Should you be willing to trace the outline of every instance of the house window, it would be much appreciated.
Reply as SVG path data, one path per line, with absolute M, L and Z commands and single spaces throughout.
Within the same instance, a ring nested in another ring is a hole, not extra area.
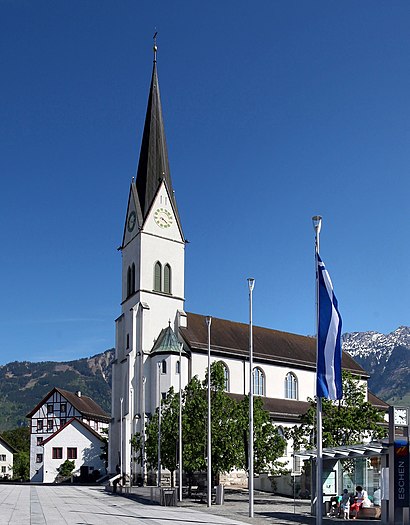
M 67 450 L 67 459 L 71 460 L 76 459 L 77 459 L 77 448 L 75 447 L 68 447 Z
M 2 473 L 6 473 L 6 466 L 2 466 L 1 469 L 1 471 Z
M 171 293 L 171 266 L 168 264 L 166 264 L 164 268 L 164 293 L 172 294 Z
M 258 367 L 255 367 L 253 371 L 253 390 L 255 395 L 264 396 L 265 394 L 265 379 L 263 371 Z
M 60 412 L 62 413 L 66 413 L 66 403 L 61 403 L 60 408 Z
M 48 431 L 52 431 L 53 429 L 53 420 L 51 419 L 52 420 L 47 420 L 47 429 Z
M 42 463 L 43 461 L 43 454 L 36 454 L 36 463 Z
M 63 449 L 60 447 L 53 447 L 52 450 L 52 459 L 62 459 L 63 455 L 63 453 L 62 455 Z
M 161 399 L 164 401 L 165 400 L 167 395 L 166 392 L 162 392 L 161 395 Z
M 53 409 L 54 409 L 53 403 L 48 403 L 47 406 L 47 414 L 49 414 L 53 413 Z
M 60 418 L 60 427 L 64 426 L 66 423 L 66 418 Z
M 154 269 L 154 291 L 162 292 L 162 266 L 161 264 L 158 260 L 155 264 Z
M 290 372 L 286 375 L 285 380 L 285 398 L 290 399 L 298 399 L 298 384 L 297 377 L 292 373 Z
M 37 437 L 37 446 L 41 446 L 43 442 L 43 437 Z
M 43 420 L 37 420 L 37 431 L 43 431 Z
M 162 360 L 161 365 L 161 372 L 162 374 L 166 374 L 167 372 L 167 365 L 166 360 Z
M 1 456 L 0 454 L 0 461 L 6 461 L 6 455 L 2 454 Z

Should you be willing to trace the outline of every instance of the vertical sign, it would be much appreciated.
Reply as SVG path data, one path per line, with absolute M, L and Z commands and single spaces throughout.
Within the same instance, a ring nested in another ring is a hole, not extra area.
M 395 488 L 394 492 L 395 496 L 395 500 L 394 504 L 396 508 L 410 507 L 409 506 L 410 497 L 409 499 L 409 442 L 408 437 L 402 437 L 394 439 L 394 484 Z

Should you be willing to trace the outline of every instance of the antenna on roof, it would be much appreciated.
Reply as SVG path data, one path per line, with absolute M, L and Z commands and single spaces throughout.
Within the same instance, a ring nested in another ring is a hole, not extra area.
M 153 37 L 154 45 L 153 44 L 154 57 L 154 64 L 156 61 L 157 47 L 156 40 L 158 32 L 156 30 Z

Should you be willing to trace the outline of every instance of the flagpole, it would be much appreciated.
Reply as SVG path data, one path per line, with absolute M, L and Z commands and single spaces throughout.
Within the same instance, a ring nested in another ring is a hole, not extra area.
M 183 343 L 180 343 L 179 348 L 179 499 L 181 502 L 183 497 L 182 476 L 183 461 L 182 454 L 182 351 Z
M 322 504 L 323 496 L 322 467 L 323 463 L 322 436 L 322 398 L 317 395 L 317 408 L 316 421 L 317 425 L 316 434 L 316 445 L 317 449 L 316 466 L 316 525 L 322 525 L 323 502 Z M 320 233 L 322 220 L 322 216 L 314 216 L 312 219 L 315 232 L 315 261 L 316 283 L 316 354 L 318 357 L 318 342 L 319 320 L 319 291 L 318 268 L 318 257 L 320 245 Z
M 208 381 L 207 390 L 208 412 L 207 416 L 208 420 L 207 428 L 208 428 L 207 432 L 208 436 L 207 443 L 207 507 L 211 507 L 212 501 L 211 502 L 212 492 L 212 477 L 211 456 L 212 452 L 211 447 L 211 374 L 210 349 L 211 327 L 212 317 L 206 316 L 206 321 L 208 332 Z
M 248 278 L 249 298 L 249 364 L 250 368 L 249 379 L 250 383 L 249 396 L 249 452 L 248 456 L 249 468 L 248 480 L 249 498 L 249 517 L 254 517 L 254 457 L 253 459 L 254 451 L 254 439 L 253 395 L 253 315 L 252 294 L 255 282 L 254 278 Z

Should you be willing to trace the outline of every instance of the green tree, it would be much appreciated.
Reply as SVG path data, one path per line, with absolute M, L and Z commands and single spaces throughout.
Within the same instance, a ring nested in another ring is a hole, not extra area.
M 179 412 L 179 394 L 175 394 L 172 386 L 165 397 L 161 402 L 161 465 L 171 471 L 171 478 L 172 484 L 174 479 L 173 472 L 177 469 L 178 463 Z M 159 417 L 159 406 L 149 422 L 146 427 L 146 454 L 148 464 L 155 468 L 158 461 L 158 439 Z M 141 451 L 142 447 L 141 442 L 142 436 L 138 433 L 132 438 L 132 445 L 135 451 Z M 141 453 L 136 457 L 141 464 Z
M 333 401 L 322 399 L 322 425 L 323 447 L 329 447 L 358 444 L 368 440 L 379 440 L 386 436 L 387 428 L 382 425 L 384 418 L 384 412 L 376 408 L 370 403 L 366 401 L 366 385 L 361 383 L 350 373 L 343 371 L 343 400 Z M 294 440 L 295 448 L 311 448 L 315 430 L 316 420 L 316 401 L 309 399 L 310 407 L 302 419 L 302 424 L 298 427 L 293 427 L 288 435 Z
M 71 476 L 72 473 L 75 467 L 75 462 L 70 460 L 65 460 L 57 469 L 57 470 L 62 478 L 67 478 L 67 477 Z
M 254 397 L 254 408 L 253 412 L 254 428 L 254 470 L 256 473 L 269 472 L 276 475 L 287 473 L 289 470 L 285 468 L 285 464 L 277 459 L 283 455 L 286 443 L 285 439 L 279 433 L 278 427 L 271 422 L 269 414 L 263 407 L 263 399 L 260 397 Z M 249 396 L 247 396 L 239 403 L 238 418 L 238 423 L 243 437 L 242 442 L 243 452 L 241 456 L 243 461 L 240 467 L 248 471 L 249 422 Z
M 108 439 L 109 433 L 108 428 L 106 428 L 101 430 L 101 439 L 102 441 L 100 458 L 104 461 L 105 468 L 107 469 L 108 463 Z
M 2 437 L 19 452 L 30 452 L 30 431 L 29 427 L 19 427 L 17 428 L 3 431 L 1 434 Z
M 25 481 L 29 481 L 30 471 L 30 457 L 29 452 L 21 451 L 14 455 L 13 464 L 13 479 L 18 480 Z

